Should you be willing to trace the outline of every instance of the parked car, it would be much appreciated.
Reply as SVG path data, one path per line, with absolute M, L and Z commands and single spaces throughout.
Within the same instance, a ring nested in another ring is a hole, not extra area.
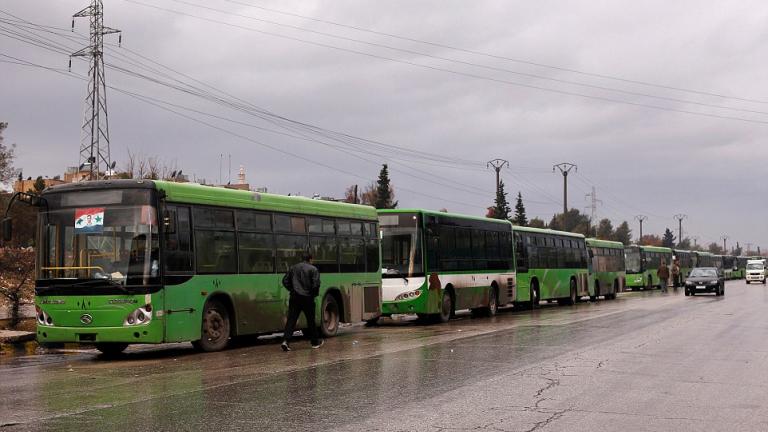
M 717 297 L 725 294 L 724 290 L 725 280 L 724 274 L 717 267 L 697 267 L 692 269 L 685 281 L 685 296 L 692 296 L 697 293 L 708 292 L 714 293 Z

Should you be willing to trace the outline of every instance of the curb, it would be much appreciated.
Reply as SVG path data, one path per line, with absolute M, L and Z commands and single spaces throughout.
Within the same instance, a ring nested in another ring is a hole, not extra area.
M 0 344 L 13 344 L 34 341 L 36 336 L 35 332 L 19 331 L 0 330 Z

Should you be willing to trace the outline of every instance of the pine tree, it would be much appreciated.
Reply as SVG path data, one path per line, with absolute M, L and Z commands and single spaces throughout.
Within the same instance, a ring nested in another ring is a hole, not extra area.
M 507 194 L 504 189 L 504 185 L 503 181 L 499 181 L 499 187 L 497 191 L 493 209 L 493 218 L 500 219 L 504 219 L 508 220 L 510 216 L 511 209 L 507 200 Z
M 627 221 L 623 221 L 614 231 L 612 240 L 620 242 L 625 245 L 629 245 L 631 241 L 631 230 Z
M 528 226 L 528 220 L 526 214 L 526 210 L 522 199 L 521 192 L 518 192 L 517 200 L 515 207 L 515 214 L 513 220 L 512 219 L 513 224 L 520 226 Z
M 615 233 L 611 221 L 607 218 L 603 218 L 599 223 L 596 229 L 596 236 L 598 239 L 609 240 L 614 237 Z
M 668 228 L 666 228 L 662 239 L 662 246 L 667 247 L 674 247 L 676 237 L 673 235 L 672 231 Z
M 379 209 L 393 209 L 397 207 L 397 201 L 394 201 L 394 192 L 390 182 L 387 164 L 383 164 L 377 183 L 375 207 Z

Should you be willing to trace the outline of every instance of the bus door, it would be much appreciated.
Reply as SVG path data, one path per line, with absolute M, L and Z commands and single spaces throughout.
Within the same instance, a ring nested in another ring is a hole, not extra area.
M 190 207 L 169 206 L 163 211 L 164 245 L 162 259 L 164 263 L 164 305 L 163 309 L 165 324 L 165 338 L 167 342 L 195 340 L 200 339 L 202 312 L 199 306 L 200 290 L 194 286 L 195 282 L 193 275 L 194 258 L 191 239 Z

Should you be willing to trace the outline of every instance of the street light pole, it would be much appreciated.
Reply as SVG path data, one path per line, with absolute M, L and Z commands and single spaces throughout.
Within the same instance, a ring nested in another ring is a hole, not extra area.
M 726 243 L 729 238 L 730 237 L 726 235 L 722 235 L 721 238 L 723 242 L 723 253 L 726 254 L 727 252 L 727 250 Z
M 557 169 L 559 169 L 563 176 L 564 186 L 563 212 L 564 216 L 568 211 L 567 200 L 567 177 L 571 170 L 577 171 L 577 165 L 572 163 L 564 162 L 557 164 L 553 165 L 553 173 Z

